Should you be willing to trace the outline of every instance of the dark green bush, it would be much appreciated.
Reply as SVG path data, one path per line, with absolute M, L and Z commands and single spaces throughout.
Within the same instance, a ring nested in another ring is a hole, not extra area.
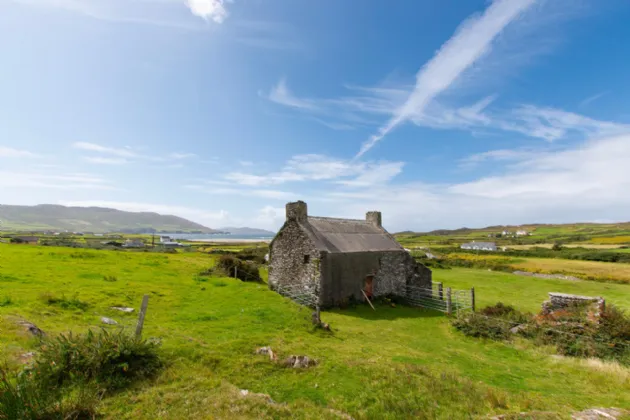
M 236 257 L 244 261 L 249 261 L 261 265 L 266 263 L 265 256 L 270 250 L 266 247 L 259 248 L 248 248 L 241 251 L 236 254 Z
M 0 307 L 6 307 L 11 305 L 12 303 L 12 298 L 9 296 L 5 296 L 1 299 L 0 300 Z
M 62 389 L 58 387 L 51 387 L 43 386 L 34 379 L 32 375 L 23 372 L 15 374 L 5 369 L 0 368 L 0 419 L 13 420 L 67 420 L 92 419 L 97 417 L 96 406 L 100 398 L 100 394 L 95 388 L 87 386 L 76 386 L 71 389 Z
M 456 318 L 452 321 L 452 325 L 466 335 L 474 337 L 491 339 L 496 340 L 505 340 L 509 338 L 511 334 L 510 329 L 513 325 L 498 319 L 488 317 L 478 313 L 471 313 L 464 316 Z
M 83 383 L 96 383 L 102 388 L 108 390 L 121 388 L 137 380 L 151 377 L 159 371 L 163 365 L 158 353 L 158 345 L 144 340 L 138 340 L 123 332 L 111 333 L 104 330 L 97 333 L 91 331 L 83 335 L 61 335 L 43 344 L 32 369 L 37 380 L 42 384 L 53 387 L 62 386 L 78 382 Z
M 41 298 L 46 304 L 51 305 L 55 305 L 60 307 L 64 309 L 75 309 L 85 311 L 90 305 L 86 302 L 82 301 L 78 299 L 78 295 L 68 299 L 63 295 L 60 297 L 58 297 L 53 294 L 48 292 L 43 294 Z
M 222 255 L 217 262 L 216 268 L 220 270 L 228 276 L 237 278 L 243 281 L 260 282 L 262 281 L 259 271 L 258 265 L 252 262 L 242 260 L 232 255 Z
M 453 326 L 467 335 L 498 340 L 507 340 L 515 335 L 510 331 L 512 327 L 521 326 L 516 332 L 521 336 L 532 339 L 538 344 L 555 346 L 559 354 L 577 357 L 595 357 L 603 359 L 615 360 L 623 364 L 630 365 L 630 318 L 621 310 L 611 305 L 606 307 L 598 320 L 592 320 L 588 305 L 579 304 L 548 314 L 541 314 L 535 317 L 529 314 L 524 314 L 509 306 L 500 303 L 483 309 L 477 313 L 470 313 L 452 320 Z

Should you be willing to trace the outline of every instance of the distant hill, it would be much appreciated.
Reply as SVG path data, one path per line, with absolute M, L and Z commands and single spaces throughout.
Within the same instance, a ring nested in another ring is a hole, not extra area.
M 534 223 L 519 225 L 497 225 L 480 228 L 469 228 L 465 227 L 456 229 L 440 229 L 427 232 L 423 232 L 405 231 L 396 233 L 396 235 L 441 236 L 451 236 L 466 235 L 478 233 L 485 233 L 507 231 L 525 230 L 529 232 L 534 232 L 538 230 L 550 231 L 555 230 L 561 232 L 593 232 L 622 230 L 626 230 L 630 229 L 630 222 L 604 223 L 594 223 L 587 222 L 583 223 L 549 224 L 539 223 Z
M 93 207 L 69 207 L 58 205 L 43 204 L 34 206 L 24 206 L 0 205 L 0 230 L 41 231 L 45 230 L 100 233 L 105 232 L 140 233 L 164 232 L 187 233 L 220 233 L 218 231 L 173 215 L 162 215 L 150 212 L 129 212 L 109 208 Z
M 254 228 L 244 227 L 224 227 L 219 230 L 235 235 L 243 235 L 252 236 L 256 235 L 261 236 L 275 236 L 276 232 L 269 231 L 267 230 Z

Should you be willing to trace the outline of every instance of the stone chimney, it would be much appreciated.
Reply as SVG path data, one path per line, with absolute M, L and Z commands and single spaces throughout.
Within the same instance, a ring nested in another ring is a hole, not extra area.
M 381 212 L 377 211 L 371 211 L 366 213 L 366 221 L 377 227 L 382 228 L 382 216 Z
M 292 220 L 296 220 L 299 222 L 306 222 L 308 213 L 307 210 L 307 204 L 301 200 L 296 202 L 291 202 L 286 205 L 286 217 L 287 221 Z

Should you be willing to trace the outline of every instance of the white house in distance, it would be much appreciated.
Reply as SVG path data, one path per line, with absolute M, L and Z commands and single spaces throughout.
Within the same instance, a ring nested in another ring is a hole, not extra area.
M 167 248 L 181 247 L 186 245 L 184 245 L 174 240 L 170 237 L 168 236 L 160 236 L 160 245 L 161 245 Z
M 473 241 L 473 242 L 463 244 L 459 247 L 462 249 L 472 250 L 493 251 L 497 251 L 497 248 L 496 243 L 492 242 L 477 242 Z

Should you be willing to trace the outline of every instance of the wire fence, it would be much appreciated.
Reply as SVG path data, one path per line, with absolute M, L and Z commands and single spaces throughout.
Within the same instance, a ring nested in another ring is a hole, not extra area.
M 314 287 L 306 285 L 299 285 L 277 285 L 273 288 L 275 288 L 276 292 L 294 301 L 299 304 L 312 308 L 316 308 L 319 300 L 317 295 L 315 292 Z

